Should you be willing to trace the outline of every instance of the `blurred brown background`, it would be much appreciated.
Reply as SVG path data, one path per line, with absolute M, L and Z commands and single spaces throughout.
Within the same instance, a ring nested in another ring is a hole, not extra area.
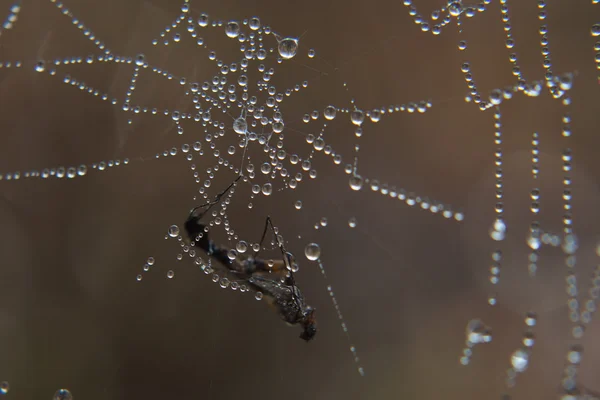
M 0 380 L 11 384 L 7 399 L 50 399 L 57 388 L 68 388 L 76 399 L 312 399 L 493 399 L 501 395 L 511 353 L 521 345 L 525 311 L 537 310 L 539 317 L 531 364 L 511 392 L 515 399 L 548 399 L 557 395 L 570 337 L 561 250 L 544 247 L 537 278 L 528 278 L 525 236 L 530 219 L 530 135 L 536 130 L 541 136 L 541 223 L 555 233 L 561 229 L 561 152 L 564 146 L 573 147 L 574 219 L 580 242 L 578 268 L 581 293 L 586 296 L 588 276 L 597 262 L 600 162 L 597 158 L 598 88 L 590 26 L 600 20 L 600 8 L 589 1 L 557 1 L 547 7 L 554 73 L 578 72 L 572 92 L 573 139 L 566 140 L 559 135 L 563 108 L 546 93 L 535 99 L 519 95 L 502 105 L 503 115 L 507 240 L 499 245 L 505 255 L 496 308 L 487 306 L 489 254 L 498 246 L 487 234 L 494 213 L 493 115 L 463 101 L 467 89 L 459 65 L 469 59 L 480 92 L 513 84 L 498 2 L 463 24 L 469 49 L 459 52 L 457 28 L 450 26 L 438 37 L 420 31 L 400 1 L 193 1 L 191 14 L 196 19 L 201 11 L 224 21 L 256 17 L 282 35 L 302 36 L 297 58 L 276 68 L 276 80 L 282 88 L 309 80 L 309 88 L 283 101 L 287 153 L 309 154 L 302 135 L 320 132 L 320 124 L 303 125 L 301 115 L 330 105 L 349 106 L 351 96 L 364 109 L 431 99 L 434 107 L 425 114 L 387 114 L 378 124 L 366 123 L 361 143 L 359 173 L 463 209 L 466 219 L 460 224 L 369 191 L 351 192 L 344 171 L 318 152 L 313 163 L 319 177 L 301 182 L 298 189 L 251 200 L 255 208 L 247 212 L 249 185 L 240 186 L 229 209 L 232 227 L 247 240 L 258 241 L 266 214 L 270 214 L 302 264 L 298 279 L 308 301 L 317 308 L 320 330 L 314 343 L 305 344 L 254 296 L 221 289 L 187 260 L 177 261 L 178 243 L 163 239 L 169 225 L 182 223 L 198 189 L 182 156 L 150 160 L 155 153 L 205 138 L 205 133 L 192 123 L 180 137 L 169 118 L 130 114 L 33 69 L 35 61 L 100 53 L 49 1 L 25 0 L 16 26 L 0 36 L 0 60 L 22 60 L 26 68 L 0 70 L 0 172 L 139 157 L 148 159 L 73 180 L 0 181 L 0 255 Z M 210 80 L 216 71 L 203 48 L 198 50 L 181 25 L 181 44 L 153 47 L 150 42 L 179 15 L 180 2 L 168 0 L 88 1 L 67 1 L 65 5 L 117 55 L 145 54 L 147 62 L 194 81 Z M 536 0 L 510 2 L 517 51 L 526 79 L 542 79 Z M 152 107 L 191 110 L 191 102 L 180 85 L 143 70 L 131 103 Z M 112 64 L 62 66 L 60 70 L 123 101 L 132 66 Z M 303 258 L 304 246 L 313 240 L 322 246 L 322 259 L 367 375 L 359 377 L 317 265 Z M 586 334 L 579 384 L 599 391 L 600 348 L 596 339 L 600 328 L 595 320 Z M 467 321 L 480 317 L 495 333 L 491 344 L 477 346 L 470 366 L 459 366 Z M 349 123 L 335 120 L 324 138 L 350 163 L 355 138 Z M 210 49 L 226 52 L 236 48 L 221 29 L 199 30 Z M 220 172 L 210 188 L 211 197 L 230 183 L 234 174 Z M 414 0 L 422 15 L 427 16 L 444 1 Z M 138 283 L 135 278 L 149 255 L 157 258 L 156 266 Z M 215 163 L 213 156 L 194 159 L 202 174 Z M 252 157 L 257 168 L 265 157 L 255 144 Z M 329 225 L 317 231 L 312 225 L 327 216 Z M 12 3 L 0 0 L 3 19 Z M 351 230 L 346 221 L 356 216 L 359 226 Z M 311 47 L 318 53 L 314 61 L 305 55 Z M 298 198 L 305 204 L 300 212 L 292 206 Z M 173 280 L 165 276 L 169 269 L 176 271 Z

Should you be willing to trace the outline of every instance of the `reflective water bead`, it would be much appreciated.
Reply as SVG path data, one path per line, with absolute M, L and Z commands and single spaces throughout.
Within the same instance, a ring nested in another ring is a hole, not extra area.
M 350 228 L 355 228 L 357 225 L 357 221 L 355 217 L 351 217 L 348 221 L 348 224 Z
M 168 233 L 170 237 L 174 238 L 178 236 L 179 236 L 180 231 L 178 226 L 176 225 L 171 225 L 169 228 Z
M 293 58 L 296 54 L 298 49 L 298 40 L 294 38 L 284 38 L 278 42 L 278 51 L 280 56 L 284 59 L 289 59 Z
M 526 370 L 528 366 L 529 354 L 526 350 L 522 349 L 518 349 L 512 354 L 511 359 L 511 363 L 516 372 L 522 372 Z
M 68 389 L 60 389 L 56 391 L 53 397 L 53 400 L 72 400 L 73 398 L 72 394 L 71 393 Z
M 273 190 L 272 188 L 272 184 L 270 183 L 265 183 L 262 188 L 262 193 L 266 196 L 267 196 L 271 195 Z
M 326 107 L 323 114 L 326 120 L 333 120 L 336 116 L 337 111 L 335 107 L 331 105 L 330 105 Z
M 361 176 L 357 175 L 352 175 L 349 180 L 349 184 L 351 189 L 356 191 L 361 190 L 361 189 L 363 185 L 363 180 Z
M 308 260 L 315 261 L 320 258 L 321 251 L 320 247 L 318 244 L 314 243 L 310 243 L 306 245 L 305 250 L 305 255 Z
M 232 21 L 227 24 L 225 29 L 226 33 L 226 35 L 230 38 L 235 38 L 239 36 L 240 32 L 240 28 L 239 24 L 235 21 Z
M 350 116 L 351 118 L 351 122 L 355 125 L 359 126 L 363 123 L 364 119 L 364 114 L 361 110 L 355 109 L 356 110 L 352 111 Z

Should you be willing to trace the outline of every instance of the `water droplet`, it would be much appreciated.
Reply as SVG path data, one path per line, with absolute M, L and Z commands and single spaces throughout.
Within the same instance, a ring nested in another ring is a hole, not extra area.
M 258 17 L 255 17 L 251 18 L 248 24 L 248 25 L 251 30 L 258 30 L 260 27 L 261 26 L 260 21 Z
M 170 279 L 172 279 L 173 278 L 175 274 L 173 270 L 169 270 L 167 273 L 167 277 Z
M 240 28 L 239 24 L 235 21 L 230 21 L 226 26 L 226 35 L 230 38 L 234 38 L 238 37 L 240 32 Z
M 272 184 L 270 183 L 265 183 L 262 188 L 262 193 L 266 196 L 267 196 L 271 195 L 273 190 L 272 188 Z
M 302 202 L 301 200 L 297 200 L 294 205 L 297 210 L 300 210 L 302 207 Z M 599 244 L 599 248 L 600 250 L 600 246 Z
M 348 221 L 348 224 L 350 228 L 355 228 L 357 225 L 357 221 L 355 217 L 351 217 Z
M 7 394 L 10 389 L 10 386 L 8 382 L 7 381 L 4 381 L 0 382 L 0 394 Z
M 145 55 L 143 54 L 138 54 L 135 59 L 135 64 L 138 66 L 143 66 L 145 62 Z
M 363 123 L 364 119 L 364 114 L 361 110 L 355 109 L 355 110 L 351 112 L 351 122 L 355 125 L 359 126 Z
M 154 265 L 155 261 L 154 257 L 148 257 L 147 261 L 146 262 L 147 264 L 151 266 Z
M 255 297 L 256 300 L 261 300 L 263 297 L 263 293 L 261 292 L 256 292 Z
M 45 69 L 45 63 L 44 61 L 40 61 L 36 63 L 35 67 L 35 71 L 38 72 L 43 72 Z
M 169 227 L 168 234 L 169 236 L 173 238 L 178 237 L 180 232 L 179 227 L 176 225 L 172 225 Z
M 318 244 L 314 243 L 309 243 L 305 248 L 305 255 L 308 260 L 315 261 L 320 258 L 321 251 L 320 247 Z
M 60 389 L 56 391 L 53 397 L 53 400 L 72 400 L 73 398 L 72 394 L 71 393 L 68 389 Z
M 512 354 L 511 359 L 511 363 L 516 372 L 522 372 L 526 370 L 528 366 L 529 355 L 527 351 L 523 349 L 518 349 Z
M 248 246 L 247 242 L 243 241 L 239 241 L 236 245 L 236 250 L 241 254 L 245 253 L 247 251 L 248 247 Z
M 229 249 L 227 253 L 227 257 L 232 261 L 236 259 L 237 257 L 237 251 L 233 249 Z
M 323 114 L 326 120 L 333 120 L 336 116 L 337 111 L 335 107 L 331 105 L 330 105 L 326 107 Z
M 591 35 L 595 37 L 600 36 L 600 24 L 594 24 L 592 27 L 591 31 Z
M 294 38 L 285 38 L 280 40 L 278 44 L 278 51 L 280 56 L 284 59 L 289 59 L 293 58 L 296 54 L 298 49 L 298 40 Z
M 361 176 L 357 175 L 353 175 L 350 177 L 349 184 L 351 189 L 357 191 L 361 189 L 363 185 L 363 180 Z
M 241 135 L 242 134 L 246 134 L 247 130 L 247 123 L 245 119 L 245 118 L 240 117 L 240 118 L 235 119 L 233 123 L 233 130 L 237 133 Z

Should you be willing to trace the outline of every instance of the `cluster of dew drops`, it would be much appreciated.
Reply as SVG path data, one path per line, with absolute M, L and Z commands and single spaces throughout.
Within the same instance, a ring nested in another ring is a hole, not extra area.
M 57 389 L 52 398 L 52 400 L 73 400 L 73 396 L 71 392 L 67 389 L 61 388 L 63 389 Z M 6 395 L 8 394 L 10 390 L 10 386 L 9 382 L 5 381 L 1 381 L 3 382 L 0 382 L 0 394 L 1 396 Z

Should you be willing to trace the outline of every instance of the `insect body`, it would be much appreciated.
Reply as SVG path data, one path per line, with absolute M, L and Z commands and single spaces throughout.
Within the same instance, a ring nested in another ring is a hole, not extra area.
M 314 338 L 317 330 L 314 309 L 307 305 L 301 292 L 295 282 L 293 271 L 297 265 L 293 255 L 285 250 L 276 233 L 277 243 L 282 253 L 282 260 L 272 261 L 266 261 L 257 257 L 258 251 L 251 257 L 243 258 L 238 255 L 233 260 L 229 257 L 230 249 L 226 247 L 220 247 L 209 239 L 206 227 L 201 221 L 202 216 L 214 205 L 219 203 L 220 199 L 235 183 L 234 181 L 224 192 L 218 195 L 214 201 L 203 206 L 194 208 L 190 213 L 185 223 L 185 229 L 190 239 L 196 247 L 200 248 L 218 261 L 220 265 L 240 279 L 246 282 L 257 291 L 261 292 L 268 303 L 273 306 L 284 321 L 291 325 L 301 325 L 303 329 L 300 337 L 307 342 Z M 275 232 L 271 219 L 267 217 L 264 231 L 260 244 L 262 244 L 269 226 Z M 197 210 L 203 208 L 203 212 L 197 213 Z

